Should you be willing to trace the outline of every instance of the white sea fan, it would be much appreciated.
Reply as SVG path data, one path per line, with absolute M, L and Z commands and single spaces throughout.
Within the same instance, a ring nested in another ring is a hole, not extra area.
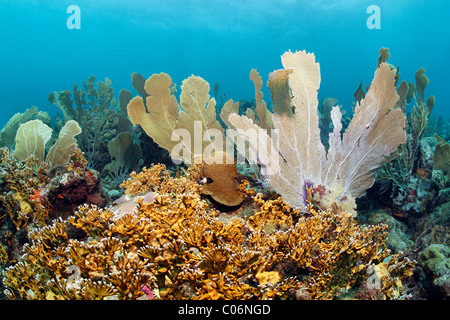
M 257 152 L 267 155 L 267 149 L 277 148 L 277 152 L 271 152 L 269 157 L 260 156 L 258 160 L 268 160 L 261 166 L 278 166 L 267 175 L 271 187 L 283 196 L 284 200 L 294 207 L 300 207 L 305 205 L 306 196 L 305 187 L 321 185 L 331 189 L 342 185 L 342 197 L 347 196 L 357 198 L 363 195 L 374 183 L 374 172 L 399 145 L 406 142 L 405 115 L 399 108 L 394 108 L 398 99 L 394 83 L 395 70 L 391 70 L 387 63 L 381 63 L 376 72 L 370 88 L 362 101 L 356 105 L 354 115 L 342 138 L 340 132 L 342 128 L 341 119 L 342 115 L 338 106 L 334 107 L 331 114 L 334 129 L 329 136 L 329 148 L 327 152 L 320 139 L 319 117 L 317 112 L 318 104 L 317 94 L 320 84 L 320 66 L 315 61 L 314 54 L 301 51 L 293 53 L 289 51 L 282 56 L 283 69 L 271 73 L 269 77 L 269 87 L 271 91 L 274 111 L 272 118 L 278 137 L 278 146 L 270 146 L 260 150 L 256 140 L 243 136 Z M 236 114 L 230 114 L 229 120 L 238 132 L 248 132 L 249 128 L 257 129 L 252 120 Z

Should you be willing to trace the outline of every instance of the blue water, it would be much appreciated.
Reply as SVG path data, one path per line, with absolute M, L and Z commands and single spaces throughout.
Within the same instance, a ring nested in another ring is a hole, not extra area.
M 58 109 L 47 101 L 48 92 L 71 89 L 76 82 L 80 85 L 92 74 L 102 81 L 106 76 L 110 79 L 117 95 L 121 88 L 126 88 L 137 94 L 132 87 L 130 78 L 131 72 L 137 72 L 147 77 L 154 73 L 167 72 L 179 86 L 184 79 L 193 74 L 203 77 L 212 85 L 217 81 L 220 85 L 220 92 L 235 100 L 255 98 L 253 84 L 249 79 L 250 68 L 257 68 L 265 82 L 270 71 L 281 68 L 280 55 L 288 49 L 313 51 L 321 66 L 322 82 L 318 98 L 334 97 L 347 108 L 351 107 L 354 92 L 363 78 L 365 86 L 371 82 L 376 66 L 378 51 L 383 46 L 391 48 L 390 64 L 400 66 L 401 80 L 414 81 L 415 70 L 425 66 L 430 82 L 426 92 L 436 96 L 435 113 L 450 119 L 448 79 L 450 71 L 450 29 L 448 21 L 450 0 L 370 0 L 315 0 L 262 0 L 256 1 L 244 0 L 226 1 L 204 0 L 74 1 L 22 1 L 0 0 L 0 129 L 13 114 L 35 105 L 53 115 Z M 66 25 L 69 15 L 66 10 L 69 5 L 78 5 L 81 10 L 81 30 L 69 30 Z M 380 7 L 380 29 L 368 30 L 366 22 L 370 15 L 366 11 L 367 7 L 374 4 Z M 271 100 L 265 88 L 266 101 Z

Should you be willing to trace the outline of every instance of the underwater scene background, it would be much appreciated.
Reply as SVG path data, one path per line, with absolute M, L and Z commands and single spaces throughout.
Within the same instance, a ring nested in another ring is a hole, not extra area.
M 0 9 L 0 149 L 0 299 L 406 299 L 447 300 L 450 295 L 450 180 L 450 122 L 448 79 L 450 71 L 450 25 L 446 22 L 450 5 L 449 1 L 374 0 L 180 1 L 0 1 Z

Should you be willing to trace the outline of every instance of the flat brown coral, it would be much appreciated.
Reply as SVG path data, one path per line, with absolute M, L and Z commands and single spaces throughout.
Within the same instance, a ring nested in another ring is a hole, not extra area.
M 203 193 L 207 195 L 211 195 L 212 198 L 218 202 L 227 206 L 236 206 L 243 202 L 243 197 L 239 190 L 239 184 L 236 179 L 237 175 L 237 169 L 233 157 L 223 152 L 216 152 L 206 159 L 201 168 L 201 175 L 208 179 L 203 189 Z

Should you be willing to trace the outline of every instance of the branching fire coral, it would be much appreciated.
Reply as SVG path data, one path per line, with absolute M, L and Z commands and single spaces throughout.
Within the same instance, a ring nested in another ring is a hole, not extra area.
M 31 240 L 27 235 L 30 230 L 45 227 L 58 217 L 67 217 L 73 215 L 79 205 L 87 203 L 102 205 L 104 200 L 97 177 L 86 168 L 86 160 L 79 149 L 76 149 L 69 162 L 64 166 L 59 165 L 50 170 L 50 164 L 34 156 L 30 156 L 24 161 L 19 161 L 9 152 L 8 148 L 0 148 L 0 187 L 2 191 L 0 195 L 0 263 L 2 268 L 18 261 L 23 253 L 23 245 Z M 66 154 L 57 154 L 59 159 Z
M 0 196 L 0 204 L 4 209 L 17 230 L 24 228 L 28 224 L 28 220 L 32 220 L 39 226 L 45 225 L 44 220 L 48 214 L 49 208 L 47 202 L 41 201 L 40 194 L 40 190 L 49 180 L 47 175 L 48 167 L 47 163 L 41 161 L 36 157 L 32 156 L 28 158 L 23 162 L 16 161 L 16 160 L 6 147 L 0 150 L 0 162 L 3 179 L 5 180 L 8 191 Z
M 400 279 L 411 274 L 413 264 L 410 260 L 390 255 L 384 244 L 386 240 L 385 226 L 360 227 L 349 214 L 317 210 L 310 204 L 305 212 L 294 210 L 280 198 L 268 200 L 261 194 L 254 194 L 246 181 L 239 190 L 247 190 L 242 194 L 256 211 L 249 217 L 220 218 L 223 214 L 213 209 L 201 197 L 201 187 L 196 181 L 198 171 L 194 167 L 184 174 L 174 175 L 163 166 L 156 165 L 132 176 L 123 184 L 127 194 L 135 196 L 134 211 L 122 211 L 114 207 L 102 208 L 87 205 L 80 207 L 75 216 L 66 220 L 58 219 L 51 225 L 32 231 L 29 235 L 32 244 L 24 246 L 25 253 L 20 262 L 4 270 L 5 293 L 10 298 L 39 299 L 139 299 L 150 296 L 165 299 L 279 299 L 295 298 L 302 299 L 329 299 L 342 297 L 344 291 L 366 285 L 369 268 L 383 271 L 378 293 L 386 298 L 398 298 L 402 289 Z M 153 191 L 153 201 L 145 201 L 141 194 Z M 71 270 L 79 271 L 72 275 Z

